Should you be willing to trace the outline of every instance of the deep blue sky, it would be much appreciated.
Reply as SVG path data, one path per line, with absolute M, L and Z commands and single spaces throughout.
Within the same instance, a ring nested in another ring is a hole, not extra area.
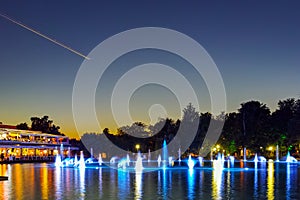
M 107 38 L 122 31 L 134 28 L 151 26 L 168 28 L 176 30 L 188 35 L 200 43 L 208 52 L 214 60 L 218 67 L 224 80 L 227 94 L 228 111 L 235 111 L 241 103 L 251 99 L 258 100 L 268 105 L 272 110 L 276 109 L 277 101 L 289 97 L 300 97 L 300 86 L 300 4 L 296 1 L 249 1 L 241 2 L 235 1 L 217 2 L 179 2 L 170 1 L 162 3 L 158 1 L 128 1 L 121 3 L 102 3 L 91 1 L 86 1 L 79 3 L 72 1 L 53 1 L 46 3 L 35 1 L 1 1 L 0 6 L 0 12 L 9 16 L 87 55 L 94 47 Z M 14 124 L 29 120 L 31 116 L 48 114 L 56 123 L 62 127 L 62 131 L 71 136 L 76 136 L 72 115 L 72 89 L 76 73 L 84 59 L 22 28 L 3 18 L 0 18 L 0 92 L 1 96 L 0 113 L 0 121 L 9 124 Z

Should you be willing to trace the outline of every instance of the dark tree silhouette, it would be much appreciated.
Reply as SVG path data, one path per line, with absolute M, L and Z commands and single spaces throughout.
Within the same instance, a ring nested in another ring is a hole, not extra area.
M 225 114 L 225 123 L 220 137 L 217 143 L 229 154 L 239 153 L 242 148 L 245 147 L 252 152 L 267 154 L 262 150 L 271 145 L 279 145 L 281 154 L 285 154 L 289 150 L 295 157 L 296 150 L 300 150 L 298 146 L 300 139 L 300 99 L 297 100 L 290 98 L 278 102 L 278 108 L 271 114 L 270 109 L 264 104 L 258 101 L 249 101 L 241 104 L 239 111 Z M 168 143 L 178 134 L 179 130 L 183 133 L 181 137 L 178 141 L 182 142 L 192 134 L 190 127 L 196 127 L 197 133 L 190 147 L 186 153 L 199 153 L 205 150 L 207 146 L 210 151 L 211 145 L 208 140 L 207 144 L 202 144 L 207 133 L 209 125 L 214 120 L 219 121 L 218 117 L 214 117 L 209 113 L 201 113 L 200 115 L 190 103 L 183 111 L 183 118 L 175 121 L 169 118 L 161 119 L 154 125 L 147 125 L 141 122 L 136 122 L 129 126 L 120 127 L 115 134 L 110 133 L 108 129 L 104 129 L 102 134 L 86 136 L 83 138 L 91 137 L 91 142 L 94 142 L 94 137 L 97 138 L 107 137 L 116 145 L 125 150 L 136 152 L 135 145 L 141 144 L 141 152 L 146 153 L 149 149 L 153 151 L 161 148 L 164 140 Z M 46 116 L 42 119 L 37 118 L 33 118 L 33 124 L 40 127 L 42 123 L 47 124 L 46 128 L 53 123 Z M 133 135 L 139 136 L 142 135 L 149 136 L 146 138 L 134 137 Z M 174 156 L 177 152 L 169 152 Z M 111 147 L 104 147 L 108 149 Z
M 17 125 L 16 126 L 17 129 L 24 130 L 29 130 L 29 128 L 26 122 L 25 123 L 21 123 Z
M 32 121 L 31 129 L 36 131 L 40 131 L 46 133 L 54 134 L 59 135 L 63 135 L 63 134 L 59 132 L 60 127 L 55 125 L 54 125 L 52 120 L 51 119 L 50 121 L 48 116 L 43 116 L 42 118 L 36 117 L 31 117 L 31 123 Z
M 270 126 L 269 125 L 270 114 L 270 110 L 266 105 L 261 103 L 258 101 L 250 101 L 245 103 L 241 104 L 241 108 L 239 110 L 240 115 L 243 127 L 243 135 L 244 135 L 242 143 L 244 147 L 250 147 L 256 151 L 256 152 L 260 151 L 260 147 L 265 145 L 271 142 L 272 141 L 268 141 L 269 139 Z

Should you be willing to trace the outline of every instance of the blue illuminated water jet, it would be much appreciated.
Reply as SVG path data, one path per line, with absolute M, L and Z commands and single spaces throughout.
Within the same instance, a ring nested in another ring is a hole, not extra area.
M 80 151 L 80 155 L 79 166 L 80 169 L 85 169 L 85 163 L 84 158 L 83 151 Z
M 256 163 L 258 162 L 258 157 L 256 153 L 253 161 Z
M 199 166 L 202 166 L 203 164 L 203 157 L 199 156 L 198 158 L 199 162 Z
M 164 170 L 167 166 L 168 158 L 168 152 L 166 140 L 164 140 L 163 145 L 163 159 L 162 157 L 163 161 L 162 159 L 163 165 Z
M 189 169 L 193 169 L 195 164 L 194 159 L 193 161 L 190 154 L 187 162 Z
M 99 153 L 99 157 L 98 160 L 99 166 L 102 166 L 103 162 L 102 158 L 101 153 Z
M 128 153 L 126 157 L 126 161 L 128 168 L 130 165 L 130 158 Z
M 61 157 L 58 153 L 56 156 L 55 163 L 56 168 L 57 167 L 61 167 L 62 166 L 62 162 Z
M 288 151 L 286 158 L 286 161 L 287 163 L 298 162 L 297 159 L 292 156 L 290 156 L 290 152 Z

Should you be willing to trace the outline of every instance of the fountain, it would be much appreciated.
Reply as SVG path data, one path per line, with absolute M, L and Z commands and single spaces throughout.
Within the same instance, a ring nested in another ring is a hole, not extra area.
M 75 154 L 74 162 L 74 166 L 76 166 L 80 163 L 78 161 L 77 154 Z
M 279 162 L 279 148 L 277 144 L 276 147 L 276 162 Z
M 138 174 L 138 172 L 142 172 L 143 168 L 142 159 L 142 157 L 139 151 L 137 157 L 137 158 L 135 166 L 135 170 Z
M 62 160 L 63 158 L 63 144 L 61 144 L 60 147 L 60 154 Z
M 102 158 L 101 153 L 99 153 L 99 157 L 98 160 L 99 166 L 102 166 L 103 162 Z
M 127 162 L 127 158 L 125 158 L 121 159 L 118 163 L 118 168 L 122 168 L 124 171 L 126 168 Z
M 151 159 L 151 152 L 149 148 L 148 150 L 148 163 L 150 163 Z
M 261 156 L 259 156 L 258 159 L 260 162 L 266 162 L 267 161 L 265 157 Z
M 90 154 L 91 154 L 90 158 L 93 158 L 93 148 L 90 148 Z
M 233 164 L 235 160 L 234 156 L 229 156 L 229 159 L 232 164 Z
M 243 152 L 243 156 L 244 162 L 248 161 L 246 159 L 246 148 L 245 146 Z
M 225 158 L 224 153 L 221 154 L 221 160 L 223 164 L 225 160 Z
M 157 160 L 158 166 L 159 168 L 161 165 L 161 155 L 159 155 Z
M 190 154 L 187 162 L 189 169 L 193 169 L 195 164 L 194 159 L 193 161 Z
M 286 158 L 286 161 L 287 163 L 298 162 L 297 159 L 292 156 L 290 156 L 290 152 L 288 151 Z
M 163 165 L 164 170 L 167 166 L 168 156 L 168 151 L 167 147 L 166 140 L 164 140 L 163 145 L 163 161 L 162 159 Z
M 126 157 L 126 161 L 128 168 L 130 165 L 130 158 L 128 153 Z
M 258 161 L 258 157 L 256 152 L 253 162 L 254 161 L 256 164 Z
M 117 156 L 113 156 L 110 160 L 110 164 L 115 164 L 118 158 Z
M 62 162 L 61 157 L 58 153 L 56 156 L 55 163 L 56 168 L 57 167 L 61 167 L 62 166 Z
M 71 149 L 72 148 L 68 147 L 68 158 L 71 158 Z
M 218 160 L 214 160 L 213 163 L 213 168 L 218 170 L 221 171 L 223 170 L 224 164 L 224 160 L 223 156 L 219 153 L 218 152 L 217 159 Z
M 203 157 L 199 156 L 198 158 L 199 162 L 199 166 L 201 167 L 203 163 Z
M 148 155 L 142 155 L 140 151 L 137 154 L 136 161 L 132 162 L 132 164 L 128 153 L 119 160 L 120 157 L 116 156 L 111 157 L 110 162 L 110 166 L 113 167 L 113 165 L 123 169 L 135 170 L 137 172 L 141 172 L 145 169 L 155 167 L 157 161 L 157 169 L 166 169 L 174 167 L 174 157 L 168 154 L 167 142 L 164 139 L 163 144 L 162 152 L 158 156 L 157 160 L 151 160 L 151 152 L 148 148 Z M 69 157 L 63 160 L 62 159 L 62 155 L 58 153 L 56 156 L 55 165 L 56 167 L 60 167 L 64 166 L 81 168 L 90 167 L 94 166 L 94 167 L 98 168 L 103 165 L 102 157 L 100 152 L 98 159 L 93 157 L 93 148 L 90 149 L 91 157 L 85 160 L 82 151 L 80 153 L 80 158 L 78 161 L 76 153 L 74 159 Z M 224 166 L 225 158 L 224 153 L 219 152 L 215 159 L 211 151 L 211 157 L 213 163 L 212 168 L 218 168 L 219 171 L 225 168 L 223 167 L 231 168 L 235 168 L 235 157 L 228 154 L 227 160 L 228 160 L 227 164 L 228 165 Z M 199 162 L 199 168 L 205 165 L 204 158 L 200 156 L 196 159 L 193 159 L 191 154 L 184 162 L 185 162 L 189 169 L 194 169 L 195 165 Z M 261 167 L 267 161 L 265 157 L 256 155 L 251 159 L 255 163 L 254 168 L 257 169 L 257 163 L 260 162 Z M 247 150 L 245 146 L 242 153 L 244 161 L 241 167 L 248 171 L 248 167 L 244 167 L 246 161 Z M 286 163 L 297 162 L 295 158 L 291 156 L 289 151 L 285 159 Z M 180 166 L 181 158 L 181 148 L 174 154 L 178 154 L 178 161 L 177 166 Z M 278 144 L 276 147 L 276 161 L 280 160 L 279 159 L 279 155 Z M 147 160 L 148 164 L 145 166 L 143 166 L 143 160 Z M 63 146 L 61 143 L 60 148 L 60 152 L 63 152 Z
M 169 166 L 173 166 L 173 157 L 170 156 L 168 159 Z
M 85 163 L 84 158 L 83 151 L 80 151 L 80 155 L 79 164 L 79 168 L 81 169 L 85 169 Z
M 181 148 L 179 148 L 178 151 L 178 160 L 180 166 L 181 160 Z

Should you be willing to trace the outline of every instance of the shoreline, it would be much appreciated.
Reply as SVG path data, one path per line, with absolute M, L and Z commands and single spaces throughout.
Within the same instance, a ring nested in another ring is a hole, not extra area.
M 1 164 L 12 164 L 21 163 L 19 164 L 26 163 L 53 163 L 55 162 L 55 158 L 37 158 L 35 159 L 20 159 L 8 160 L 10 159 L 5 160 L 1 160 L 0 163 Z

